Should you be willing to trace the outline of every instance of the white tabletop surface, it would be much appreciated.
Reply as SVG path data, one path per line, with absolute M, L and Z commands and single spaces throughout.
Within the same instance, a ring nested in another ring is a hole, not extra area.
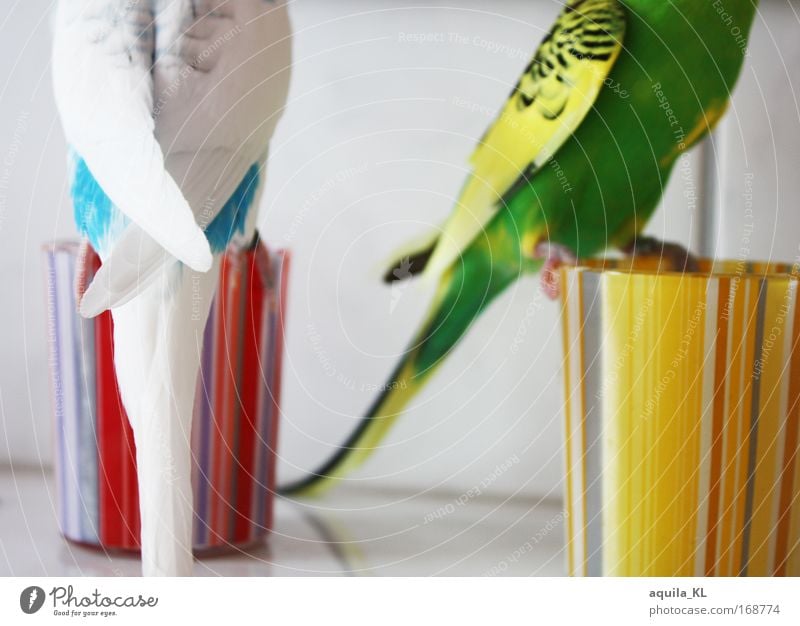
M 400 576 L 564 575 L 565 556 L 562 505 L 558 500 L 483 495 L 467 500 L 457 493 L 437 492 L 417 493 L 365 491 L 354 487 L 341 487 L 320 499 L 302 502 L 280 499 L 276 504 L 274 530 L 266 540 L 246 551 L 196 560 L 194 574 L 200 576 L 284 576 L 307 575 Z M 130 576 L 139 575 L 138 557 L 77 546 L 62 538 L 56 524 L 54 483 L 48 470 L 6 468 L 0 472 L 0 576 Z

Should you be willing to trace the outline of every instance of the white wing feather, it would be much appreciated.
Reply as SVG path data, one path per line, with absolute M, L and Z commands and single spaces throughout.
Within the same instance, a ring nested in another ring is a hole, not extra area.
M 291 63 L 291 30 L 285 3 L 260 0 L 154 0 L 156 20 L 155 61 L 151 69 L 152 83 L 151 116 L 154 120 L 154 134 L 164 152 L 166 171 L 179 186 L 193 213 L 195 222 L 204 228 L 214 219 L 254 163 L 262 163 L 275 127 L 286 103 Z M 91 316 L 129 301 L 178 258 L 146 229 L 134 223 L 127 229 L 103 264 L 81 302 L 81 314 Z
M 53 55 L 54 93 L 67 139 L 84 160 L 95 178 L 114 204 L 135 223 L 171 254 L 198 271 L 208 271 L 212 261 L 209 245 L 178 185 L 165 168 L 164 156 L 154 134 L 155 126 L 152 114 L 152 84 L 147 57 L 147 42 L 142 36 L 142 25 L 150 13 L 144 9 L 128 3 L 111 4 L 99 0 L 88 0 L 84 2 L 64 1 L 59 3 L 56 18 Z

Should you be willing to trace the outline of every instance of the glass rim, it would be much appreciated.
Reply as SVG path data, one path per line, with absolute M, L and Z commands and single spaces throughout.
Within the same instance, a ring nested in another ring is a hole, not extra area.
M 644 265 L 647 261 L 659 260 L 663 262 L 663 258 L 642 258 L 640 261 L 624 258 L 617 259 L 613 258 L 581 259 L 575 264 L 564 264 L 560 270 L 565 273 L 587 272 L 599 275 L 611 275 L 667 277 L 680 277 L 692 280 L 718 278 L 767 279 L 800 280 L 800 261 L 795 262 L 730 259 L 719 259 L 703 258 L 697 259 L 700 266 L 700 270 L 671 269 L 668 262 L 664 263 L 664 267 L 655 267 Z M 643 262 L 642 266 L 636 265 Z

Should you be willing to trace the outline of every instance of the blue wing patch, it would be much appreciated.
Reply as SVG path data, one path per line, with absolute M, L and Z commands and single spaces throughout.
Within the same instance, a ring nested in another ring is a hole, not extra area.
M 95 250 L 103 257 L 109 252 L 130 221 L 111 201 L 94 178 L 84 160 L 78 155 L 70 152 L 71 185 L 70 190 L 73 202 L 75 223 L 80 233 L 88 239 Z M 217 253 L 223 252 L 235 234 L 244 232 L 247 216 L 255 198 L 260 178 L 259 165 L 254 163 L 250 168 L 237 188 L 218 214 L 205 230 L 212 252 Z
M 94 249 L 102 256 L 122 232 L 129 222 L 128 218 L 117 209 L 99 185 L 89 170 L 84 160 L 73 152 L 70 156 L 70 167 L 72 174 L 72 181 L 70 190 L 73 202 L 74 217 L 76 225 L 80 233 L 88 238 Z
M 258 164 L 254 164 L 249 168 L 242 181 L 218 214 L 205 230 L 212 252 L 217 253 L 224 251 L 228 244 L 236 233 L 243 234 L 245 227 L 246 218 L 254 200 L 260 179 L 259 168 Z

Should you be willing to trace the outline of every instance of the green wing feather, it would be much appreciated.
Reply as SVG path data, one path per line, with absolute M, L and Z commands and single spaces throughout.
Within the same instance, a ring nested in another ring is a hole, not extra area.
M 573 0 L 567 4 L 521 76 L 496 120 L 484 135 L 469 160 L 474 170 L 464 186 L 454 211 L 446 223 L 425 268 L 426 273 L 438 275 L 457 259 L 494 216 L 501 205 L 500 200 L 520 181 L 526 182 L 543 163 L 547 162 L 573 133 L 591 109 L 621 50 L 626 24 L 624 7 L 616 0 Z

